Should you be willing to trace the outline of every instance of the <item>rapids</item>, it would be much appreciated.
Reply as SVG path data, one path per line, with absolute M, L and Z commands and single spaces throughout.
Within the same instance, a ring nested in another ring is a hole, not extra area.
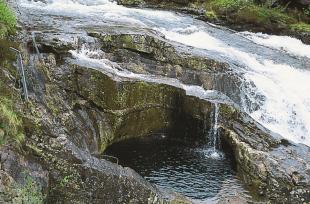
M 240 88 L 241 101 L 234 101 L 256 120 L 269 129 L 294 142 L 310 145 L 310 46 L 304 44 L 299 40 L 285 36 L 275 36 L 258 33 L 243 32 L 239 33 L 217 26 L 200 21 L 188 16 L 166 11 L 158 11 L 146 9 L 127 8 L 106 0 L 83 1 L 79 0 L 49 0 L 45 2 L 36 1 L 20 0 L 21 20 L 35 31 L 50 33 L 58 32 L 60 36 L 64 34 L 64 39 L 69 39 L 68 34 L 72 36 L 82 34 L 93 27 L 97 28 L 107 25 L 116 25 L 137 28 L 146 28 L 158 31 L 168 39 L 201 51 L 213 51 L 214 56 L 234 65 L 234 71 L 243 76 L 244 82 Z M 128 77 L 133 76 L 129 73 Z

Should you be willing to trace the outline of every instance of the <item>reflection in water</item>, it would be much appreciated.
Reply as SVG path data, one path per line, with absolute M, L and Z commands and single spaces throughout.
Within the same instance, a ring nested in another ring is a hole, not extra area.
M 174 141 L 162 138 L 160 139 L 137 139 L 112 145 L 105 153 L 118 157 L 121 165 L 131 167 L 149 181 L 158 185 L 164 188 L 171 189 L 184 195 L 192 199 L 198 203 L 214 203 L 226 197 L 239 196 L 250 200 L 250 197 L 236 178 L 236 173 L 233 169 L 231 160 L 227 157 L 218 159 L 213 159 L 205 155 L 204 149 L 197 148 Z

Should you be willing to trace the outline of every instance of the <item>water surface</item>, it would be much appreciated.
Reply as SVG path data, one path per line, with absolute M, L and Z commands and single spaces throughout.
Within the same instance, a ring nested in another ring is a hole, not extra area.
M 209 157 L 208 150 L 202 147 L 197 147 L 166 139 L 147 139 L 136 139 L 112 145 L 105 153 L 111 155 L 118 157 L 121 165 L 130 167 L 136 171 L 147 180 L 163 188 L 172 190 L 180 193 L 192 199 L 197 203 L 217 203 L 219 200 L 237 196 L 244 200 L 253 200 L 238 179 L 231 160 L 228 156 L 222 157 Z

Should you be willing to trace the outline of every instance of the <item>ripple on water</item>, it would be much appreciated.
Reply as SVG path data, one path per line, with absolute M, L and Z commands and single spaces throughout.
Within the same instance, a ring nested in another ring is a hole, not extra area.
M 219 152 L 214 152 L 213 149 L 196 148 L 186 145 L 166 140 L 147 141 L 139 140 L 134 140 L 117 144 L 109 148 L 106 153 L 118 157 L 121 165 L 131 167 L 150 182 L 154 183 L 163 188 L 170 189 L 180 193 L 192 199 L 197 203 L 215 203 L 224 198 L 233 197 L 237 196 L 246 199 L 251 200 L 251 198 L 240 182 L 237 178 L 236 173 L 232 167 L 232 163 L 229 157 L 225 157 L 223 153 Z

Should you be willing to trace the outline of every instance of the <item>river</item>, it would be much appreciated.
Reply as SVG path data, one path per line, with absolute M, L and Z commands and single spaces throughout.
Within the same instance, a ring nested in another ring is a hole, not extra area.
M 233 72 L 242 77 L 242 83 L 238 85 L 238 92 L 220 89 L 206 90 L 200 86 L 182 83 L 176 79 L 138 74 L 123 69 L 117 64 L 106 59 L 92 59 L 92 55 L 100 54 L 101 50 L 94 47 L 71 51 L 72 57 L 81 64 L 87 63 L 96 68 L 104 68 L 106 72 L 124 77 L 159 83 L 164 83 L 185 89 L 189 95 L 205 98 L 219 102 L 223 100 L 236 104 L 242 109 L 248 113 L 257 121 L 270 130 L 295 143 L 302 143 L 310 146 L 310 46 L 304 44 L 299 40 L 286 36 L 276 36 L 258 33 L 244 32 L 235 32 L 229 29 L 198 20 L 190 16 L 172 12 L 147 9 L 127 8 L 106 0 L 55 0 L 37 1 L 19 0 L 18 6 L 20 22 L 30 31 L 44 33 L 46 37 L 52 38 L 56 36 L 64 41 L 72 42 L 78 36 L 87 36 L 88 31 L 99 30 L 111 25 L 133 29 L 144 29 L 151 30 L 173 43 L 187 48 L 188 52 L 193 52 L 229 64 Z

